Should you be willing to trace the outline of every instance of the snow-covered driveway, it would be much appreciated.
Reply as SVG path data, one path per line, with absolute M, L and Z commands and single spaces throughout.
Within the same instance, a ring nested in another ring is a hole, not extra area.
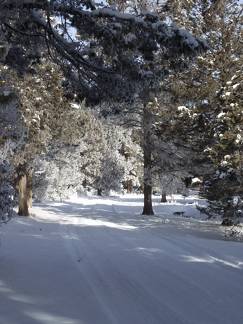
M 223 235 L 213 227 L 185 220 L 181 221 L 167 221 L 162 217 L 141 217 L 141 201 L 134 199 L 115 199 L 103 200 L 87 198 L 76 202 L 53 203 L 35 206 L 33 210 L 35 216 L 31 218 L 17 218 L 0 229 L 0 324 L 144 324 L 243 324 L 243 243 L 223 241 Z M 165 207 L 157 207 L 157 211 L 166 214 L 170 210 L 163 211 Z

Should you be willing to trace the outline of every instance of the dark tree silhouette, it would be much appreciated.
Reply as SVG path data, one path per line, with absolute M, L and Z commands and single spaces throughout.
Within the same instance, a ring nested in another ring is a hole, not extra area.
M 113 8 L 101 6 L 92 1 L 85 0 L 81 1 L 67 0 L 63 1 L 13 0 L 0 0 L 0 38 L 1 44 L 6 43 L 9 52 L 5 55 L 6 63 L 18 68 L 20 72 L 27 70 L 47 52 L 63 68 L 67 80 L 66 85 L 70 84 L 72 89 L 81 99 L 85 98 L 92 103 L 96 103 L 102 100 L 110 99 L 114 101 L 131 99 L 143 91 L 144 87 L 155 86 L 168 70 L 177 68 L 185 65 L 185 58 L 192 55 L 206 47 L 205 43 L 184 30 L 159 20 L 157 15 L 150 13 L 142 14 L 137 16 L 121 13 Z

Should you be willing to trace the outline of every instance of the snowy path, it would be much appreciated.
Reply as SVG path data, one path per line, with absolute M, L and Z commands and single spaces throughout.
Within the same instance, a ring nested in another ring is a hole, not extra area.
M 222 324 L 243 324 L 243 243 L 224 241 L 219 233 L 211 226 L 199 228 L 189 221 L 181 221 L 176 225 L 172 222 L 166 222 L 162 217 L 143 217 L 139 215 L 141 202 L 134 199 L 128 201 L 116 199 L 104 200 L 84 199 L 78 202 L 53 203 L 34 207 L 35 217 L 29 219 L 18 218 L 0 229 L 1 244 L 0 249 L 0 324 Z

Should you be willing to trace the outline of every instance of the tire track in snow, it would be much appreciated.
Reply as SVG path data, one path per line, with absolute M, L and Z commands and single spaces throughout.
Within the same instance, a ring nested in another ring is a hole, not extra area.
M 174 322 L 181 324 L 190 323 L 187 321 L 182 319 L 181 314 L 177 314 L 176 310 L 171 307 L 170 305 L 165 302 L 161 303 L 152 292 L 134 278 L 131 280 L 123 273 L 111 262 L 103 255 L 101 250 L 97 249 L 97 245 L 93 244 L 94 240 L 89 240 L 87 247 L 83 246 L 84 251 L 88 248 L 96 255 L 101 255 L 105 258 L 104 262 L 106 265 L 105 269 L 109 269 L 109 277 L 106 278 L 106 273 L 102 271 L 89 255 L 83 252 L 82 257 L 83 263 L 79 263 L 78 267 L 83 276 L 83 270 L 81 270 L 85 262 L 89 275 L 92 275 L 91 282 L 96 295 L 100 293 L 102 297 L 100 300 L 105 300 L 102 305 L 106 311 L 109 310 L 109 318 L 112 320 L 108 323 L 134 323 L 133 321 L 125 322 L 122 318 L 125 314 L 120 314 L 118 321 L 116 320 L 117 316 L 113 315 L 110 309 L 114 309 L 116 305 L 112 299 L 120 296 L 120 298 L 125 296 L 129 299 L 136 299 L 136 306 L 139 310 L 140 314 L 146 315 L 147 320 L 140 323 L 154 323 L 159 324 L 163 321 L 165 317 L 170 318 L 174 318 Z M 74 260 L 80 256 L 80 246 L 76 245 L 77 241 L 73 240 L 72 243 L 71 254 L 74 256 Z M 103 239 L 106 239 L 109 231 L 105 231 L 102 228 L 102 234 L 105 234 Z M 117 287 L 113 287 L 114 283 L 118 284 L 121 279 L 123 284 Z M 161 311 L 156 314 L 156 309 Z M 74 232 L 78 233 L 74 227 Z M 117 308 L 116 312 L 121 312 Z M 113 290 L 118 288 L 115 293 Z M 139 324 L 142 319 L 140 317 Z M 158 317 L 157 320 L 154 318 Z M 111 306 L 113 302 L 113 307 Z

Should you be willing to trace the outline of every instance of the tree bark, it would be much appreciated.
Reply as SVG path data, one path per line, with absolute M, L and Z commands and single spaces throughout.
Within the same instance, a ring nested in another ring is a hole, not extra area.
M 127 191 L 127 193 L 132 193 L 133 189 L 133 181 L 131 180 L 127 180 L 125 184 L 125 188 Z
M 27 172 L 20 174 L 18 178 L 18 182 L 17 187 L 18 185 L 19 199 L 19 204 L 18 215 L 23 216 L 28 216 L 30 215 L 29 208 L 33 207 L 32 206 L 32 174 L 33 173 L 25 171 Z
M 165 191 L 162 191 L 161 199 L 161 203 L 163 203 L 167 202 L 167 196 Z
M 154 215 L 152 204 L 152 186 L 150 185 L 144 184 L 144 205 L 142 215 Z
M 143 142 L 144 164 L 144 206 L 143 210 L 142 215 L 154 215 L 152 204 L 152 141 L 151 137 L 152 133 L 152 113 L 151 113 L 147 104 L 144 105 L 143 114 L 143 131 L 144 135 Z

